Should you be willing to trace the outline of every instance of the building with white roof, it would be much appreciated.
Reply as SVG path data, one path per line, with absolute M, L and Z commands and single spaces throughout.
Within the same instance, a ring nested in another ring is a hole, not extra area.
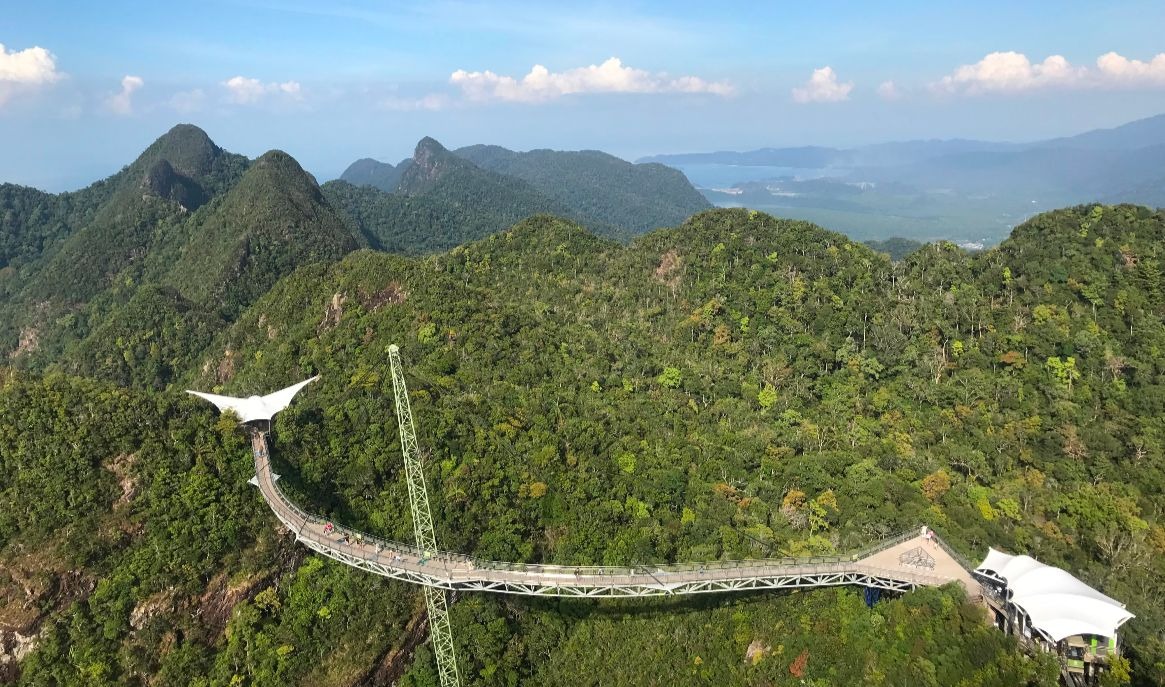
M 985 559 L 973 572 L 982 585 L 985 598 L 996 617 L 996 623 L 1004 631 L 1021 636 L 1027 642 L 1061 655 L 1066 670 L 1091 679 L 1104 669 L 1108 656 L 1116 655 L 1118 630 L 1124 623 L 1135 616 L 1120 602 L 1091 587 L 1066 571 L 1042 563 L 1029 556 L 1007 554 L 992 548 Z

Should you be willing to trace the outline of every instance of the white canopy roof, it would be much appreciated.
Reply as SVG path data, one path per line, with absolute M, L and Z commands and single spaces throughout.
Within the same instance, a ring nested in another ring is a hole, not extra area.
M 233 410 L 240 418 L 242 423 L 258 420 L 269 420 L 278 412 L 288 407 L 292 399 L 303 387 L 319 378 L 318 375 L 307 380 L 264 396 L 251 396 L 247 398 L 236 398 L 188 390 L 187 393 L 194 395 L 209 401 L 218 407 L 220 411 Z
M 1087 585 L 1064 570 L 1046 565 L 1026 555 L 1010 555 L 990 548 L 988 554 L 976 572 L 1004 583 L 1008 591 L 1010 602 L 1027 614 L 1033 626 L 1055 641 L 1074 635 L 1089 634 L 1113 637 L 1120 625 L 1135 616 L 1124 609 L 1124 605 Z

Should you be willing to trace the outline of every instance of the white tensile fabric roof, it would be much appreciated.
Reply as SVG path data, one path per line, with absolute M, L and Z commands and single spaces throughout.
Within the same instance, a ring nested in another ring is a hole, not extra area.
M 1055 641 L 1074 635 L 1087 634 L 1114 637 L 1120 625 L 1135 616 L 1127 611 L 1123 604 L 1094 589 L 1064 570 L 1043 564 L 1027 555 L 1010 555 L 990 548 L 988 555 L 975 571 L 1005 583 L 1010 595 L 1010 602 L 1027 614 L 1033 626 Z
M 211 402 L 221 411 L 232 410 L 239 416 L 242 423 L 258 420 L 269 420 L 278 412 L 287 408 L 293 398 L 303 387 L 319 378 L 318 375 L 307 380 L 264 396 L 252 396 L 248 398 L 236 398 L 188 390 L 187 393 L 197 396 Z

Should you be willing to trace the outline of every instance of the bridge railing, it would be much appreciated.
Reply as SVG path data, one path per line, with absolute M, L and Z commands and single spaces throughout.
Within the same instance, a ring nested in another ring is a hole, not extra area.
M 551 574 L 567 574 L 608 575 L 612 574 L 639 575 L 658 573 L 670 574 L 732 569 L 769 569 L 828 565 L 835 569 L 844 566 L 849 566 L 861 559 L 910 539 L 918 532 L 919 526 L 893 536 L 853 553 L 822 556 L 753 558 L 749 559 L 720 559 L 702 562 L 645 564 L 629 566 L 566 565 L 554 564 L 520 563 L 473 559 L 476 568 L 494 570 Z
M 312 524 L 322 527 L 330 521 L 322 516 L 310 513 L 296 505 L 277 482 L 273 481 L 271 490 L 278 501 L 278 505 L 285 513 L 293 516 L 292 520 L 296 523 L 297 536 L 339 549 L 343 547 L 342 539 L 346 534 L 351 542 L 361 541 L 374 546 L 380 544 L 383 549 L 396 551 L 418 558 L 439 558 L 445 560 L 455 560 L 470 561 L 470 557 L 464 555 L 441 551 L 435 552 L 423 552 L 419 547 L 379 537 L 344 525 L 333 525 L 334 537 L 319 537 L 306 526 Z M 254 455 L 257 475 L 270 470 L 269 464 L 260 461 L 269 461 L 268 457 L 256 451 Z
M 672 581 L 693 575 L 693 580 L 711 571 L 746 570 L 758 575 L 793 570 L 818 573 L 853 571 L 857 561 L 906 541 L 917 535 L 919 526 L 884 539 L 855 552 L 824 556 L 729 559 L 673 564 L 642 564 L 629 566 L 571 565 L 508 562 L 479 559 L 464 554 L 441 550 L 425 551 L 413 545 L 384 538 L 343 525 L 333 524 L 333 534 L 321 536 L 311 529 L 308 525 L 324 526 L 329 520 L 298 507 L 275 480 L 272 491 L 284 516 L 294 524 L 299 537 L 365 560 L 383 563 L 385 557 L 394 553 L 426 562 L 433 561 L 435 568 L 457 566 L 468 570 L 506 572 L 573 578 L 598 576 L 653 577 L 662 573 Z M 255 443 L 253 450 L 257 474 L 271 471 L 265 436 Z M 939 540 L 940 544 L 949 551 L 945 543 Z M 346 535 L 349 543 L 342 542 Z
M 849 554 L 852 560 L 856 561 L 874 555 L 920 535 L 922 525 L 916 525 L 905 531 L 884 538 L 863 548 Z
M 853 564 L 849 557 L 833 556 L 798 557 L 779 558 L 724 560 L 678 564 L 648 564 L 624 566 L 567 565 L 508 562 L 472 559 L 478 570 L 492 570 L 553 575 L 601 575 L 650 576 L 657 574 L 701 573 L 715 570 L 736 569 L 763 569 L 820 566 L 828 566 L 832 569 Z
M 969 573 L 977 567 L 964 557 L 964 556 L 947 544 L 947 542 L 941 538 L 936 536 L 935 538 L 940 547 L 949 555 L 965 570 Z

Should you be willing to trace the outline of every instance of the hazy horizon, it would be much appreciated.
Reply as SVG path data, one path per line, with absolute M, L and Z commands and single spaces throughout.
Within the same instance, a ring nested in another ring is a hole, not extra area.
M 297 0 L 258 0 L 163 8 L 138 1 L 95 6 L 18 6 L 7 9 L 0 46 L 0 180 L 57 191 L 77 188 L 115 172 L 176 122 L 202 126 L 220 146 L 253 157 L 273 147 L 287 151 L 321 180 L 337 177 L 351 161 L 367 156 L 392 163 L 409 156 L 416 141 L 428 134 L 451 148 L 482 142 L 518 149 L 598 149 L 631 160 L 647 155 L 809 145 L 840 147 L 905 140 L 955 138 L 1021 142 L 1075 134 L 1165 112 L 1165 52 L 1157 28 L 1165 23 L 1165 6 L 1142 1 L 1107 5 L 1032 3 L 1018 8 L 1002 2 L 953 9 L 906 1 L 872 7 L 767 7 L 647 3 L 563 8 L 516 2 L 487 5 L 459 2 L 407 3 L 388 9 L 366 0 L 315 5 Z

